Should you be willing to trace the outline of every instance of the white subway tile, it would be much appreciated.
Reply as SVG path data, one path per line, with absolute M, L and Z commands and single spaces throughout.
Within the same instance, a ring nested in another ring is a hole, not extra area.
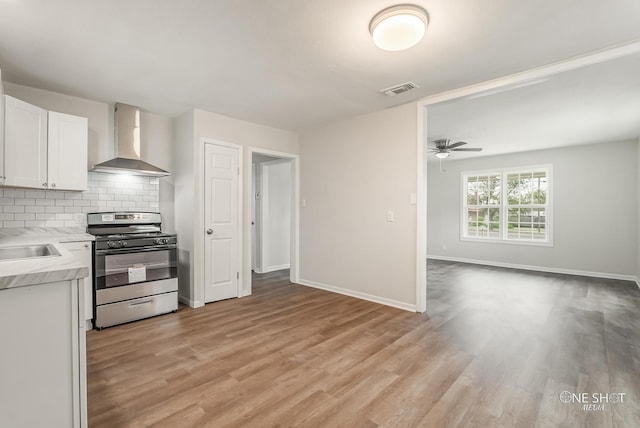
M 50 206 L 55 205 L 55 200 L 49 199 L 35 199 L 36 205 L 41 205 Z
M 111 208 L 121 208 L 122 206 L 122 202 L 120 201 L 106 201 L 106 207 Z
M 15 198 L 25 198 L 25 192 L 26 191 L 22 190 L 5 189 L 4 192 L 4 197 Z
M 25 212 L 28 213 L 41 213 L 45 212 L 45 206 L 26 206 L 25 208 Z
M 64 207 L 52 206 L 47 206 L 46 208 L 46 212 L 49 213 L 63 213 L 64 211 Z
M 36 213 L 36 220 L 40 220 L 45 221 L 52 220 L 55 218 L 55 214 L 51 213 Z
M 4 198 L 0 198 L 0 205 L 14 205 L 14 200 L 16 200 L 12 197 L 10 198 L 6 198 L 2 197 Z
M 3 208 L 3 212 L 6 213 L 24 213 L 25 211 L 25 207 L 23 206 L 15 206 L 5 205 Z
M 106 208 L 107 206 L 107 201 L 97 200 L 99 201 L 91 201 L 91 207 L 94 208 Z
M 96 193 L 85 193 L 82 195 L 82 199 L 85 200 L 98 200 L 98 194 Z
M 17 198 L 15 198 L 15 205 L 23 205 L 21 206 L 35 205 L 35 199 Z
M 25 227 L 45 227 L 45 222 L 43 221 L 39 221 L 35 220 L 37 221 L 25 221 Z
M 73 214 L 59 213 L 58 212 L 55 216 L 55 219 L 58 220 L 73 220 L 74 218 Z
M 33 213 L 28 213 L 24 214 L 22 213 L 18 213 L 16 214 L 15 215 L 15 220 L 35 220 L 35 214 Z
M 91 206 L 91 202 L 93 201 L 87 200 L 74 200 L 74 206 Z
M 46 197 L 46 192 L 41 190 L 32 190 L 28 191 L 25 191 L 25 197 L 28 198 L 40 199 Z
M 72 207 L 64 207 L 64 212 L 67 213 L 79 213 L 83 212 L 82 209 L 82 207 L 70 206 Z
M 65 192 L 65 199 L 72 200 L 77 200 L 82 199 L 82 193 L 76 192 Z
M 0 214 L 0 221 L 10 220 L 14 220 L 14 215 L 16 214 L 10 213 L 4 213 Z
M 48 190 L 47 192 L 46 190 L 46 198 L 49 199 L 64 199 L 65 195 L 65 192 L 52 190 Z
M 3 221 L 3 227 L 6 228 L 21 228 L 25 227 L 25 222 L 23 221 Z
M 101 193 L 99 195 L 99 200 L 105 201 L 110 200 L 114 200 L 114 196 L 113 194 Z
M 61 199 L 59 199 L 55 201 L 56 206 L 73 206 L 73 200 Z
M 68 221 L 64 221 L 64 227 L 74 227 L 83 226 L 83 224 L 79 222 L 72 220 L 66 220 Z
M 45 227 L 64 227 L 64 221 L 52 220 L 47 220 L 45 223 Z

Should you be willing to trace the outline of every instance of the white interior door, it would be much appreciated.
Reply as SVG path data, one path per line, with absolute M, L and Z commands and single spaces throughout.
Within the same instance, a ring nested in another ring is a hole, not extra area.
M 239 280 L 239 197 L 238 193 L 239 173 L 239 150 L 236 148 L 206 143 L 205 148 L 205 228 L 203 232 L 205 237 L 205 303 L 239 296 L 238 284 Z

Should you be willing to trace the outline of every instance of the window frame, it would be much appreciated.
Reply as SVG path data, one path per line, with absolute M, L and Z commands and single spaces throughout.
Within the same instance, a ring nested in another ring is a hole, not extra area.
M 470 171 L 461 171 L 460 176 L 461 201 L 460 208 L 460 240 L 470 242 L 496 243 L 501 244 L 539 246 L 553 246 L 553 166 L 549 164 Z M 467 236 L 468 207 L 478 206 L 482 204 L 468 204 L 467 183 L 470 177 L 496 176 L 500 176 L 500 200 L 498 204 L 487 204 L 487 208 L 493 208 L 497 207 L 500 220 L 500 224 L 498 237 L 488 237 Z M 513 174 L 531 174 L 537 172 L 545 172 L 547 181 L 547 190 L 545 204 L 530 204 L 508 205 L 508 196 L 507 176 Z M 532 239 L 516 239 L 508 237 L 508 228 L 509 218 L 508 213 L 510 208 L 527 208 L 536 209 L 545 209 L 545 225 L 546 239 L 542 240 Z

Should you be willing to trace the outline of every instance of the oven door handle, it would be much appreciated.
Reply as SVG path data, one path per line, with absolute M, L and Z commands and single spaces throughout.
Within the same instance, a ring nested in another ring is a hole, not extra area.
M 131 253 L 150 252 L 171 250 L 177 248 L 175 244 L 171 244 L 171 245 L 148 247 L 129 248 L 113 249 L 97 250 L 95 251 L 96 255 L 107 255 L 124 254 Z

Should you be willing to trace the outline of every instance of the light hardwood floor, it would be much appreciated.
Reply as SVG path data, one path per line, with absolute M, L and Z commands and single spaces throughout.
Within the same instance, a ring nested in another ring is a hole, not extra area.
M 89 427 L 279 427 L 450 427 L 640 427 L 640 292 L 634 283 L 536 273 L 438 261 L 428 261 L 428 311 L 424 314 L 416 314 L 287 282 L 287 270 L 255 277 L 253 296 L 214 303 L 196 310 L 181 306 L 179 312 L 87 334 Z M 563 404 L 559 395 L 564 391 L 593 394 L 624 393 L 623 402 L 604 404 L 604 410 L 586 411 L 580 403 Z

